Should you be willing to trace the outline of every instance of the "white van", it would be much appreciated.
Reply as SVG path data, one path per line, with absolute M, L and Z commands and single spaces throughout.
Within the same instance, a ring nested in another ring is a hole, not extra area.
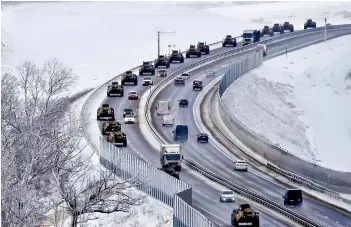
M 156 109 L 157 115 L 165 115 L 170 114 L 170 106 L 169 101 L 165 100 L 162 100 L 157 102 Z
M 190 78 L 190 73 L 182 73 L 180 77 L 184 79 L 185 80 L 189 80 Z
M 162 125 L 165 126 L 172 126 L 174 123 L 174 119 L 173 115 L 164 115 L 162 119 Z
M 246 161 L 242 160 L 237 160 L 235 161 L 234 162 L 234 170 L 241 170 L 246 171 L 248 170 L 248 166 Z

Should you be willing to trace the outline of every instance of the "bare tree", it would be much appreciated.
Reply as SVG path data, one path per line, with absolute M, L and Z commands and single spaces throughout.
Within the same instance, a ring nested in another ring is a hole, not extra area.
M 100 213 L 107 214 L 117 212 L 128 212 L 131 206 L 141 205 L 145 197 L 142 195 L 137 196 L 129 194 L 126 190 L 141 185 L 141 183 L 137 177 L 124 181 L 118 179 L 113 171 L 106 171 L 100 170 L 100 176 L 88 178 L 92 175 L 84 172 L 80 175 L 75 175 L 72 177 L 62 179 L 60 174 L 52 173 L 55 177 L 58 188 L 66 206 L 67 212 L 71 217 L 71 227 L 77 227 L 78 223 L 88 221 L 84 217 L 78 220 L 79 217 L 87 214 Z
M 1 121 L 2 139 L 1 143 L 2 167 L 2 223 L 6 226 L 29 226 L 37 222 L 50 207 L 47 206 L 50 195 L 54 193 L 54 187 L 50 184 L 51 170 L 62 169 L 69 173 L 74 171 L 74 167 L 82 163 L 75 163 L 75 159 L 80 150 L 79 141 L 81 135 L 79 126 L 72 117 L 68 117 L 67 112 L 69 104 L 65 93 L 75 81 L 72 71 L 54 58 L 47 61 L 42 69 L 29 60 L 18 65 L 16 74 L 2 74 L 1 109 Z

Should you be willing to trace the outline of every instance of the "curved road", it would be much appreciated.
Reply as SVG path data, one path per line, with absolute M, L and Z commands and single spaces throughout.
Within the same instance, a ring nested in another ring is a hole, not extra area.
M 284 188 L 259 176 L 250 172 L 244 173 L 237 173 L 232 170 L 233 166 L 232 161 L 227 158 L 216 150 L 211 144 L 200 144 L 196 143 L 196 134 L 199 133 L 192 114 L 192 105 L 198 93 L 193 91 L 190 83 L 194 78 L 204 80 L 204 87 L 214 78 L 205 78 L 204 71 L 209 68 L 216 68 L 217 75 L 229 69 L 230 62 L 234 60 L 232 57 L 218 61 L 193 71 L 191 81 L 187 84 L 183 87 L 177 86 L 175 89 L 173 83 L 163 90 L 155 100 L 166 99 L 171 100 L 172 107 L 172 111 L 177 123 L 184 123 L 189 125 L 189 141 L 182 144 L 182 150 L 184 155 L 195 160 L 218 174 L 231 180 L 244 187 L 246 187 L 280 203 L 282 202 L 281 196 L 284 194 Z M 228 224 L 230 219 L 230 212 L 238 204 L 223 204 L 218 201 L 218 196 L 219 190 L 207 184 L 188 174 L 187 171 L 181 171 L 181 180 L 186 182 L 193 186 L 193 205 L 210 218 L 219 223 Z M 305 198 L 304 205 L 300 208 L 296 209 L 297 212 L 305 214 L 326 226 L 351 226 L 351 222 L 349 218 L 338 212 L 322 205 L 309 198 Z M 159 153 L 150 146 L 141 134 L 137 124 L 133 125 L 123 125 L 124 130 L 129 138 L 127 147 L 123 149 L 156 166 L 159 166 Z M 270 54 L 284 50 L 286 44 L 291 47 L 325 37 L 323 32 L 316 33 L 291 39 L 275 44 L 269 46 Z M 138 110 L 139 101 L 132 101 L 125 98 L 114 97 L 112 98 L 107 98 L 103 101 L 115 108 L 116 113 L 122 115 L 123 109 L 128 107 Z M 266 226 L 287 226 L 287 224 L 274 217 L 259 207 L 255 207 L 261 214 L 262 225 L 271 223 Z M 171 128 L 167 127 L 162 127 L 160 120 L 161 116 L 154 114 L 153 117 L 154 124 L 158 130 L 168 142 L 173 143 Z M 182 108 L 180 113 L 177 104 L 177 99 L 186 97 L 191 100 L 189 108 Z M 193 59 L 186 59 L 184 64 L 172 64 L 170 69 L 167 70 L 169 74 L 180 67 L 183 67 L 194 61 Z M 148 88 L 140 86 L 125 86 L 125 94 L 130 90 L 134 90 L 138 91 L 140 95 Z M 347 32 L 344 30 L 329 30 L 328 35 L 343 34 Z M 220 53 L 229 48 L 219 48 L 211 51 L 211 54 Z M 161 78 L 155 78 L 154 83 L 160 82 Z M 122 116 L 116 116 L 117 119 L 122 119 Z M 139 79 L 141 84 L 142 76 Z M 237 55 L 235 59 L 240 58 Z

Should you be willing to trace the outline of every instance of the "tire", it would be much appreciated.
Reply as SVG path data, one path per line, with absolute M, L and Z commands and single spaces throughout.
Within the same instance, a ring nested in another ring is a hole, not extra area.
M 167 63 L 166 68 L 170 68 L 170 63 Z
M 123 143 L 123 147 L 126 147 L 127 145 L 127 141 L 124 141 Z
M 210 50 L 207 50 L 206 53 L 207 55 L 210 54 Z
M 134 85 L 138 85 L 138 81 L 136 81 L 138 80 L 134 81 Z
M 307 26 L 304 26 L 304 29 L 307 29 Z
M 156 62 L 155 67 L 156 68 L 158 68 L 158 64 Z
M 101 117 L 97 116 L 97 120 L 100 120 L 100 118 Z
M 123 85 L 125 85 L 125 82 L 123 81 L 120 83 Z
M 155 68 L 152 72 L 152 75 L 155 75 Z
M 143 70 L 139 71 L 139 75 L 143 75 L 143 71 L 141 71 Z
M 109 92 L 107 92 L 107 96 L 110 97 L 111 96 Z
M 180 63 L 184 63 L 184 58 L 182 57 L 180 61 Z
M 280 34 L 284 34 L 284 30 L 282 29 L 280 32 Z
M 190 58 L 190 55 L 188 54 L 186 54 L 186 58 Z
M 122 92 L 121 95 L 122 98 L 124 96 L 124 92 Z
M 225 45 L 226 44 L 222 43 L 222 47 L 225 47 Z

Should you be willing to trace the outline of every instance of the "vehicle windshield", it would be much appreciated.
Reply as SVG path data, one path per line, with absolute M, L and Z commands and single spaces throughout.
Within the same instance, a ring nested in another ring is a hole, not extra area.
M 184 99 L 180 100 L 180 103 L 187 103 L 188 101 Z
M 150 62 L 144 62 L 143 65 L 150 65 Z
M 244 33 L 243 36 L 243 38 L 247 38 L 248 39 L 253 37 L 253 34 L 251 33 Z
M 124 117 L 128 118 L 134 118 L 134 116 L 129 114 Z
M 144 80 L 148 80 L 148 81 L 153 79 L 150 78 L 152 77 L 145 77 Z
M 137 92 L 135 91 L 130 91 L 129 94 L 137 94 Z
M 188 134 L 188 127 L 185 125 L 177 125 L 175 133 L 177 134 L 175 135 L 182 136 L 187 136 Z
M 124 109 L 124 112 L 128 113 L 132 113 L 134 111 L 131 109 Z
M 232 195 L 235 194 L 231 191 L 223 191 L 222 194 L 227 195 Z
M 109 104 L 103 104 L 102 107 L 109 107 Z
M 203 42 L 199 42 L 198 44 L 199 46 L 203 46 L 205 44 Z
M 289 190 L 287 191 L 287 195 L 288 199 L 292 199 L 294 200 L 303 198 L 302 197 L 302 191 L 298 189 L 294 190 Z
M 166 70 L 159 70 L 160 73 L 162 73 L 166 72 Z
M 167 154 L 166 157 L 167 160 L 180 160 L 181 156 L 180 158 L 180 154 Z

